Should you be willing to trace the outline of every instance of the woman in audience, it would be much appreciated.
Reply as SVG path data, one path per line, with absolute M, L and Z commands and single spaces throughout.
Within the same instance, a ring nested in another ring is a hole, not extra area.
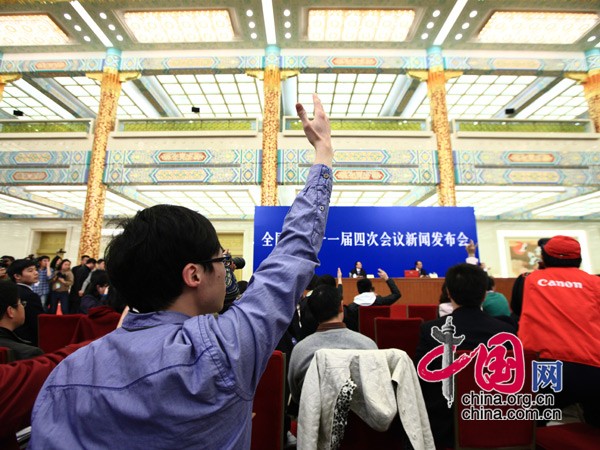
M 105 305 L 109 287 L 109 281 L 107 272 L 103 270 L 96 270 L 91 275 L 91 280 L 84 293 L 84 295 L 81 300 L 80 309 L 80 313 L 88 314 L 89 309 L 95 307 Z
M 51 313 L 57 313 L 59 301 L 63 314 L 69 314 L 69 291 L 74 281 L 74 276 L 70 268 L 71 264 L 70 260 L 66 259 L 61 261 L 56 267 L 55 275 L 52 279 L 51 290 L 53 294 L 52 299 Z

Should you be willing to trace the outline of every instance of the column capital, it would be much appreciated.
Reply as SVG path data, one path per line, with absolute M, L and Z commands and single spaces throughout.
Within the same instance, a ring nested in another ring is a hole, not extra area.
M 16 81 L 21 78 L 21 74 L 4 74 L 0 75 L 0 84 L 8 84 L 8 83 Z
M 263 67 L 274 67 L 281 68 L 281 49 L 275 45 L 270 45 L 266 47 Z

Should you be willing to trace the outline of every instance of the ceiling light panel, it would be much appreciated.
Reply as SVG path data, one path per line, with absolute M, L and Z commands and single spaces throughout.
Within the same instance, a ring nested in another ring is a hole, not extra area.
M 0 46 L 30 46 L 67 45 L 71 43 L 70 39 L 54 21 L 47 14 L 31 14 L 29 15 L 0 15 Z
M 464 75 L 449 80 L 446 84 L 447 96 L 447 103 L 449 119 L 491 119 L 515 98 L 536 81 L 536 77 L 528 76 L 515 76 Z M 412 117 L 417 118 L 428 118 L 430 113 L 430 100 L 426 96 Z M 473 112 L 478 109 L 472 106 L 482 107 L 478 113 Z
M 125 12 L 123 16 L 126 23 L 135 39 L 141 43 L 191 43 L 214 42 L 230 42 L 234 40 L 235 36 L 229 11 L 224 9 L 218 10 L 167 11 L 155 11 Z
M 58 211 L 55 209 L 40 205 L 36 203 L 23 200 L 6 195 L 0 193 L 0 213 L 18 216 L 27 216 L 32 215 L 49 217 L 57 215 Z
M 297 85 L 297 97 L 299 102 L 303 104 L 309 114 L 313 113 L 312 93 L 317 92 L 321 99 L 325 112 L 329 115 L 339 115 L 355 117 L 359 116 L 366 117 L 376 117 L 380 115 L 383 106 L 390 92 L 397 75 L 382 74 L 365 77 L 359 74 L 305 74 L 299 74 Z
M 79 100 L 95 113 L 99 110 L 101 91 L 101 86 L 99 81 L 86 77 L 56 77 L 54 79 Z M 142 119 L 150 117 L 145 111 L 147 110 L 144 105 L 140 105 L 141 98 L 132 99 L 128 94 L 128 90 L 122 88 L 119 97 L 117 112 L 117 118 L 122 119 Z
M 486 186 L 487 190 L 480 187 L 465 187 L 457 186 L 456 191 L 456 198 L 457 206 L 468 207 L 474 207 L 476 216 L 497 216 L 515 210 L 523 208 L 526 209 L 541 201 L 554 198 L 561 191 L 557 190 L 543 190 L 532 187 L 528 189 L 524 187 L 518 187 L 514 189 L 500 187 Z M 434 194 L 418 206 L 438 206 L 438 195 Z
M 532 214 L 546 217 L 551 216 L 558 217 L 563 216 L 584 217 L 588 215 L 596 214 L 600 213 L 600 191 L 598 191 L 593 193 L 557 203 L 552 205 L 534 210 Z
M 139 186 L 135 188 L 157 204 L 170 204 L 184 206 L 195 210 L 209 218 L 241 218 L 254 216 L 254 207 L 260 205 L 260 189 L 257 185 L 246 189 L 231 189 L 221 190 L 221 187 L 194 189 L 198 186 L 173 186 Z
M 262 115 L 262 82 L 256 79 L 243 74 L 234 75 L 179 75 L 175 76 L 169 75 L 159 75 L 155 77 L 180 111 L 183 117 L 194 118 L 258 117 L 260 119 Z M 200 113 L 191 113 L 191 106 L 200 107 Z
M 569 87 L 557 95 L 527 117 L 522 117 L 532 120 L 576 120 L 582 114 L 588 111 L 588 105 L 584 95 L 583 86 L 572 80 L 563 80 L 563 84 Z
M 374 10 L 364 9 L 310 9 L 308 15 L 308 41 L 315 41 L 375 42 L 401 42 L 405 41 L 415 18 L 415 10 L 385 9 Z
M 478 39 L 481 43 L 529 44 L 571 44 L 579 40 L 599 22 L 599 16 L 595 13 L 582 13 L 539 11 L 496 11 L 491 16 L 479 34 Z
M 74 116 L 24 80 L 20 79 L 13 83 L 6 85 L 0 104 L 0 109 L 7 114 L 12 115 L 14 107 L 22 111 L 26 114 L 16 118 L 24 120 L 54 120 L 73 119 Z

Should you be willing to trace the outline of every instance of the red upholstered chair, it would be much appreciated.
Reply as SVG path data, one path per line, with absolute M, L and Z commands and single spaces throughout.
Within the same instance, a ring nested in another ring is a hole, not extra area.
M 376 317 L 390 317 L 390 306 L 364 306 L 359 308 L 359 332 L 364 335 L 374 340 L 375 340 L 375 325 L 374 321 Z
M 438 318 L 438 305 L 408 305 L 408 318 L 421 318 L 426 321 L 434 320 Z
M 481 392 L 481 388 L 476 383 L 474 373 L 475 361 L 473 360 L 461 371 L 455 377 L 454 417 L 455 427 L 455 449 L 480 449 L 487 448 L 518 449 L 535 449 L 535 422 L 531 420 L 464 420 L 461 413 L 470 406 L 464 406 L 461 401 L 462 396 L 470 391 Z M 534 355 L 526 353 L 525 358 L 526 375 L 522 393 L 531 393 L 531 362 L 534 358 Z M 493 406 L 494 409 L 499 408 L 505 413 L 509 409 L 517 408 L 517 406 Z M 455 360 L 463 353 L 469 353 L 469 351 L 460 351 L 455 354 Z M 507 354 L 512 358 L 512 351 Z M 498 394 L 505 398 L 505 394 Z
M 423 322 L 422 318 L 404 319 L 385 318 L 379 317 L 375 319 L 375 340 L 379 349 L 396 348 L 405 351 L 411 359 L 414 359 L 420 335 L 420 327 Z
M 408 318 L 407 307 L 407 305 L 403 304 L 394 304 L 390 306 L 390 318 L 399 319 L 403 319 Z
M 373 449 L 400 450 L 406 448 L 405 443 L 406 442 L 404 430 L 398 415 L 393 421 L 388 430 L 384 432 L 377 431 L 371 428 L 358 416 L 354 412 L 350 411 L 348 415 L 348 420 L 343 439 L 340 446 L 340 450 L 356 450 Z
M 12 355 L 12 350 L 6 347 L 0 347 L 0 364 L 5 364 L 10 362 L 14 360 L 13 353 Z
M 85 315 L 81 314 L 64 315 L 40 314 L 38 317 L 38 335 L 39 347 L 47 353 L 53 352 L 69 344 L 71 341 L 79 321 Z
M 107 306 L 97 306 L 89 309 L 88 314 L 81 317 L 73 334 L 70 343 L 74 344 L 88 340 L 95 340 L 115 330 L 120 319 L 121 315 L 113 309 Z
M 536 448 L 540 450 L 561 450 L 565 449 L 574 450 L 585 450 L 600 449 L 600 429 L 596 428 L 584 423 L 570 423 L 568 424 L 536 428 Z
M 252 421 L 251 450 L 262 450 L 266 449 L 281 450 L 283 446 L 284 433 L 285 395 L 284 395 L 286 375 L 285 355 L 280 351 L 274 351 L 260 380 L 255 394 L 252 411 L 256 414 Z

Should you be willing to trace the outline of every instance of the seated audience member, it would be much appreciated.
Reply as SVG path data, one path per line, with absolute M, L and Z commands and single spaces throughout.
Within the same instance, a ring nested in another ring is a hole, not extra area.
M 111 284 L 131 307 L 120 328 L 93 342 L 59 365 L 49 377 L 37 399 L 32 416 L 31 449 L 62 448 L 111 448 L 250 449 L 253 399 L 259 380 L 276 345 L 288 326 L 296 304 L 319 262 L 318 253 L 323 241 L 333 180 L 331 166 L 333 158 L 329 123 L 318 97 L 314 95 L 314 120 L 309 120 L 302 105 L 296 105 L 308 140 L 315 148 L 315 162 L 308 172 L 305 188 L 300 191 L 287 214 L 277 246 L 255 271 L 245 294 L 222 315 L 214 316 L 223 306 L 225 294 L 225 259 L 214 226 L 202 215 L 185 207 L 169 205 L 157 205 L 138 212 L 133 218 L 125 220 L 123 233 L 114 237 L 106 251 L 106 264 Z
M 478 265 L 479 264 L 479 260 L 475 255 L 476 249 L 478 244 L 476 242 L 475 244 L 473 240 L 470 240 L 470 241 L 465 247 L 468 256 L 465 260 L 466 263 L 474 265 Z
M 458 350 L 467 350 L 476 348 L 480 343 L 487 343 L 488 339 L 500 332 L 516 333 L 516 329 L 509 324 L 492 317 L 481 310 L 481 305 L 485 297 L 487 286 L 487 275 L 479 266 L 463 263 L 450 268 L 446 274 L 445 280 L 447 291 L 454 309 L 451 315 L 422 324 L 420 337 L 415 360 L 417 362 L 430 351 L 441 344 L 431 336 L 433 326 L 441 329 L 450 316 L 456 329 L 455 336 L 465 335 L 463 342 L 458 346 Z M 421 386 L 426 405 L 431 427 L 437 447 L 442 448 L 450 448 L 454 446 L 453 431 L 453 409 L 448 407 L 448 403 L 442 392 L 442 382 L 429 383 L 421 380 Z M 429 370 L 441 369 L 441 357 L 429 364 Z
M 33 358 L 19 361 L 8 364 L 0 364 L 0 413 L 0 448 L 4 450 L 19 450 L 16 438 L 16 432 L 29 426 L 32 409 L 37 396 L 44 382 L 53 369 L 66 357 L 78 349 L 88 344 L 90 342 L 83 342 L 75 345 L 69 345 L 58 351 Z
M 7 272 L 8 265 L 5 263 L 1 261 L 0 262 L 0 281 L 10 279 Z
M 94 272 L 98 270 L 102 270 L 104 271 L 106 270 L 105 265 L 105 260 L 103 259 L 98 259 L 94 268 L 88 275 L 84 282 L 83 283 L 81 288 L 82 296 L 85 295 L 85 292 L 91 280 L 91 277 Z
M 353 278 L 366 278 L 366 274 L 361 262 L 357 261 L 355 264 L 355 266 L 350 272 L 349 276 Z
M 303 295 L 296 306 L 296 310 L 289 328 L 290 335 L 297 341 L 300 341 L 309 335 L 315 332 L 318 325 L 308 307 L 308 299 L 314 289 L 317 285 L 320 277 L 314 273 L 312 277 L 303 294 Z
M 43 350 L 35 346 L 30 342 L 22 339 L 14 333 L 14 330 L 22 325 L 25 321 L 25 305 L 20 299 L 18 293 L 18 287 L 10 280 L 0 281 L 0 347 L 6 347 L 12 350 L 16 360 L 31 358 L 43 354 Z
M 357 280 L 357 287 L 359 294 L 355 297 L 353 302 L 345 308 L 345 316 L 344 321 L 349 329 L 354 331 L 358 331 L 359 321 L 359 308 L 367 306 L 385 306 L 390 305 L 397 301 L 402 296 L 393 279 L 390 278 L 384 270 L 378 268 L 378 274 L 387 284 L 391 292 L 390 295 L 384 297 L 375 293 L 370 279 L 365 278 Z
M 562 391 L 555 393 L 555 406 L 561 408 L 577 402 L 582 405 L 585 421 L 600 428 L 600 278 L 578 269 L 581 263 L 581 249 L 578 241 L 568 236 L 554 236 L 542 247 L 542 256 L 545 268 L 531 273 L 525 279 L 522 311 L 519 328 L 519 334 L 525 349 L 538 352 L 541 358 L 562 361 Z
M 416 262 L 415 260 L 414 271 L 415 269 L 418 273 L 419 271 L 419 277 L 424 278 L 424 277 L 428 277 L 428 272 L 423 268 L 423 264 L 422 261 L 418 260 Z
M 519 275 L 516 279 L 512 289 L 511 300 L 512 317 L 518 322 L 521 314 L 523 299 L 523 291 L 526 277 L 532 272 L 528 272 Z M 540 238 L 537 243 L 541 250 L 550 239 L 551 238 Z M 537 270 L 544 269 L 544 261 L 538 261 L 538 266 Z
M 95 270 L 91 275 L 91 280 L 81 300 L 80 307 L 80 312 L 87 315 L 90 308 L 101 306 L 106 304 L 106 298 L 108 294 L 109 286 L 109 280 L 107 272 L 103 270 Z
M 448 295 L 447 288 L 444 280 L 441 290 L 439 301 L 438 313 L 438 317 L 443 317 L 448 315 L 452 313 L 454 309 L 452 305 L 451 300 Z
M 359 333 L 349 330 L 343 322 L 344 315 L 341 297 L 337 288 L 324 284 L 317 287 L 309 298 L 308 305 L 313 315 L 319 324 L 316 332 L 297 344 L 292 351 L 288 376 L 288 380 L 292 397 L 295 402 L 299 402 L 304 377 L 316 351 L 320 349 L 361 349 L 366 350 L 377 349 L 377 345 L 369 338 Z
M 510 317 L 511 313 L 508 301 L 504 295 L 495 291 L 495 282 L 493 277 L 488 276 L 487 292 L 486 293 L 485 299 L 482 305 L 482 309 L 491 316 L 496 317 L 501 316 Z
M 38 280 L 38 273 L 35 260 L 25 259 L 20 259 L 14 261 L 9 268 L 8 272 L 12 280 L 17 284 L 19 297 L 25 306 L 25 321 L 23 325 L 15 330 L 16 334 L 23 339 L 30 342 L 34 345 L 38 344 L 38 315 L 44 313 L 43 306 L 39 295 L 34 292 L 32 287 Z

